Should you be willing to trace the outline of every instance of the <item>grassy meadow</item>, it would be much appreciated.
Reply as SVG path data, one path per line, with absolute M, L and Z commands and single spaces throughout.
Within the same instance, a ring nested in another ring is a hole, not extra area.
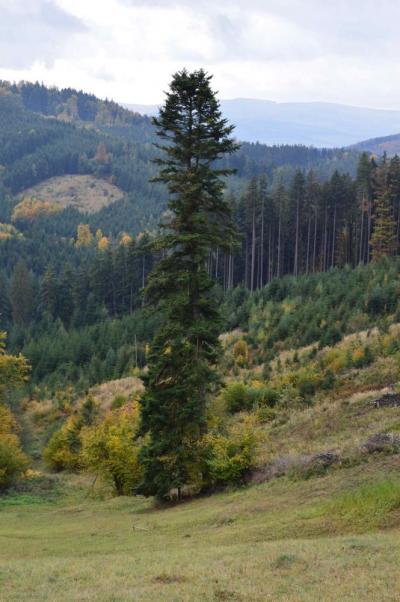
M 96 600 L 101 602 L 134 601 L 288 601 L 336 601 L 367 600 L 371 602 L 400 600 L 400 462 L 396 456 L 383 456 L 372 463 L 332 472 L 323 477 L 299 481 L 281 478 L 263 484 L 193 500 L 177 506 L 158 508 L 145 499 L 125 497 L 98 499 L 88 497 L 88 483 L 69 481 L 64 493 L 52 500 L 27 494 L 2 498 L 0 508 L 0 599 L 6 602 L 28 600 L 47 601 Z
M 286 461 L 285 473 L 268 481 L 214 494 L 172 506 L 156 507 L 152 501 L 139 497 L 113 497 L 106 485 L 86 474 L 41 475 L 36 486 L 0 497 L 0 602 L 33 601 L 47 602 L 93 600 L 101 602 L 268 601 L 302 602 L 361 601 L 400 601 L 400 453 L 389 447 L 375 453 L 362 452 L 363 443 L 376 433 L 400 433 L 400 407 L 377 408 L 372 402 L 388 389 L 355 393 L 371 370 L 377 371 L 374 363 L 342 380 L 341 387 L 349 396 L 332 396 L 306 409 L 292 410 L 286 420 L 277 419 L 258 425 L 261 432 L 258 463 L 262 481 L 263 467 Z M 338 453 L 339 461 L 330 466 L 310 470 L 305 460 L 313 454 L 330 451 Z M 240 413 L 231 419 L 240 422 L 247 415 Z M 392 367 L 388 364 L 386 379 L 392 378 Z M 42 488 L 41 479 L 51 483 Z

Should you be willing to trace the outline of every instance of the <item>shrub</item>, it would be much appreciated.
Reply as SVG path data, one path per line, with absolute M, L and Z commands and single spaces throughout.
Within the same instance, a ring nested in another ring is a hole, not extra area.
M 277 414 L 275 409 L 271 407 L 265 406 L 263 406 L 258 408 L 256 414 L 258 423 L 264 423 L 271 422 L 276 418 Z
M 245 410 L 250 410 L 253 402 L 249 393 L 248 388 L 242 381 L 236 381 L 227 385 L 221 394 L 222 399 L 226 406 L 226 409 L 229 413 L 233 413 Z
M 236 365 L 243 367 L 247 367 L 249 363 L 249 349 L 247 344 L 244 340 L 240 339 L 234 344 L 233 349 L 233 355 Z
M 76 470 L 79 466 L 79 454 L 81 445 L 80 436 L 80 425 L 74 416 L 65 423 L 61 429 L 53 434 L 44 450 L 43 457 L 47 465 L 55 471 L 70 470 Z
M 279 399 L 279 394 L 277 390 L 267 385 L 263 385 L 259 386 L 253 386 L 248 389 L 248 396 L 251 401 L 251 407 L 271 407 L 275 406 Z
M 127 495 L 132 494 L 135 488 L 140 482 L 142 478 L 142 469 L 139 463 L 139 446 L 135 439 L 139 421 L 138 403 L 132 405 L 126 406 L 118 410 L 110 411 L 102 422 L 97 425 L 84 429 L 82 433 L 82 450 L 81 457 L 84 466 L 111 483 L 117 495 Z
M 325 373 L 323 379 L 321 383 L 321 388 L 324 390 L 328 390 L 332 389 L 335 383 L 335 376 L 332 370 L 328 369 Z
M 14 417 L 10 410 L 5 405 L 0 405 L 0 491 L 6 489 L 11 486 L 24 471 L 28 468 L 29 464 L 28 459 L 22 451 L 20 446 L 20 442 L 17 433 L 17 425 Z
M 61 429 L 54 433 L 50 439 L 44 451 L 43 456 L 46 463 L 49 467 L 56 471 L 69 470 L 76 470 L 80 467 L 81 435 L 81 430 L 85 427 L 91 425 L 98 413 L 98 408 L 96 403 L 92 397 L 88 396 L 81 406 L 77 414 L 67 419 Z
M 254 465 L 255 461 L 258 438 L 255 428 L 255 419 L 249 417 L 245 422 L 235 425 L 228 434 L 214 433 L 210 433 L 205 437 L 204 442 L 206 450 L 206 464 L 208 476 L 211 485 L 217 485 L 238 484 L 242 482 L 244 477 Z
M 361 368 L 370 364 L 373 360 L 372 352 L 369 346 L 359 347 L 354 350 L 351 357 L 353 365 L 358 368 Z
M 8 435 L 0 435 L 0 491 L 4 490 L 11 486 L 24 471 L 28 468 L 29 464 L 28 459 L 22 451 L 20 447 L 19 439 L 16 435 L 10 434 Z
M 15 206 L 12 215 L 12 221 L 17 222 L 21 221 L 28 222 L 32 222 L 39 217 L 53 215 L 63 210 L 61 205 L 56 203 L 32 198 L 25 198 Z
M 122 407 L 126 404 L 127 400 L 127 397 L 121 394 L 115 396 L 111 404 L 111 408 L 114 409 L 118 409 Z

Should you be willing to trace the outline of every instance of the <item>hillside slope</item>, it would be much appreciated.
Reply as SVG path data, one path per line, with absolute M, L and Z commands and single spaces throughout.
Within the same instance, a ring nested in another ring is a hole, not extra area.
M 400 153 L 400 134 L 395 134 L 393 135 L 373 138 L 359 142 L 351 147 L 354 150 L 362 152 L 369 152 L 375 155 L 380 156 L 386 153 L 388 157 L 390 157 Z
M 305 481 L 292 481 L 285 478 L 250 488 L 196 500 L 183 506 L 158 509 L 140 498 L 87 499 L 88 481 L 60 481 L 61 492 L 58 496 L 51 493 L 17 495 L 1 500 L 0 527 L 7 544 L 1 548 L 2 594 L 7 600 L 38 599 L 43 601 L 96 599 L 102 602 L 136 600 L 143 602 L 204 601 L 277 602 L 318 602 L 323 589 L 323 602 L 342 600 L 357 602 L 366 597 L 369 602 L 396 602 L 400 589 L 398 566 L 400 561 L 399 514 L 400 498 L 399 465 L 383 457 L 373 465 L 351 468 L 339 473 Z

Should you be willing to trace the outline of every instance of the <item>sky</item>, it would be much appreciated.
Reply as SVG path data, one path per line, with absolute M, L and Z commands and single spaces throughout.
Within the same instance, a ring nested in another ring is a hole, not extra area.
M 74 87 L 125 103 L 159 103 L 174 72 L 185 67 L 192 69 L 202 67 L 214 75 L 214 85 L 221 98 L 258 98 L 282 102 L 323 101 L 371 107 L 400 109 L 400 37 L 398 31 L 400 20 L 400 0 L 90 0 L 0 0 L 0 79 L 40 81 L 60 87 Z

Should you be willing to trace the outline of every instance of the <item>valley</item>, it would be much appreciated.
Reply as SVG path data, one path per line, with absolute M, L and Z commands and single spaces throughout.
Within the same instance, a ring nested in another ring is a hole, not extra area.
M 173 162 L 161 162 L 153 145 L 157 133 L 149 119 L 80 91 L 48 89 L 43 84 L 0 84 L 0 588 L 5 600 L 396 600 L 400 589 L 397 566 L 400 557 L 400 164 L 397 156 L 377 158 L 361 145 L 358 149 L 317 148 L 244 143 L 238 148 L 227 127 L 223 148 L 232 153 L 218 156 L 208 137 L 204 144 L 210 150 L 188 187 L 175 181 L 187 172 Z M 186 211 L 198 211 L 199 199 L 215 208 L 178 221 L 181 199 Z M 188 306 L 188 292 L 196 281 L 201 299 L 194 314 Z M 189 75 L 208 87 L 203 71 Z

